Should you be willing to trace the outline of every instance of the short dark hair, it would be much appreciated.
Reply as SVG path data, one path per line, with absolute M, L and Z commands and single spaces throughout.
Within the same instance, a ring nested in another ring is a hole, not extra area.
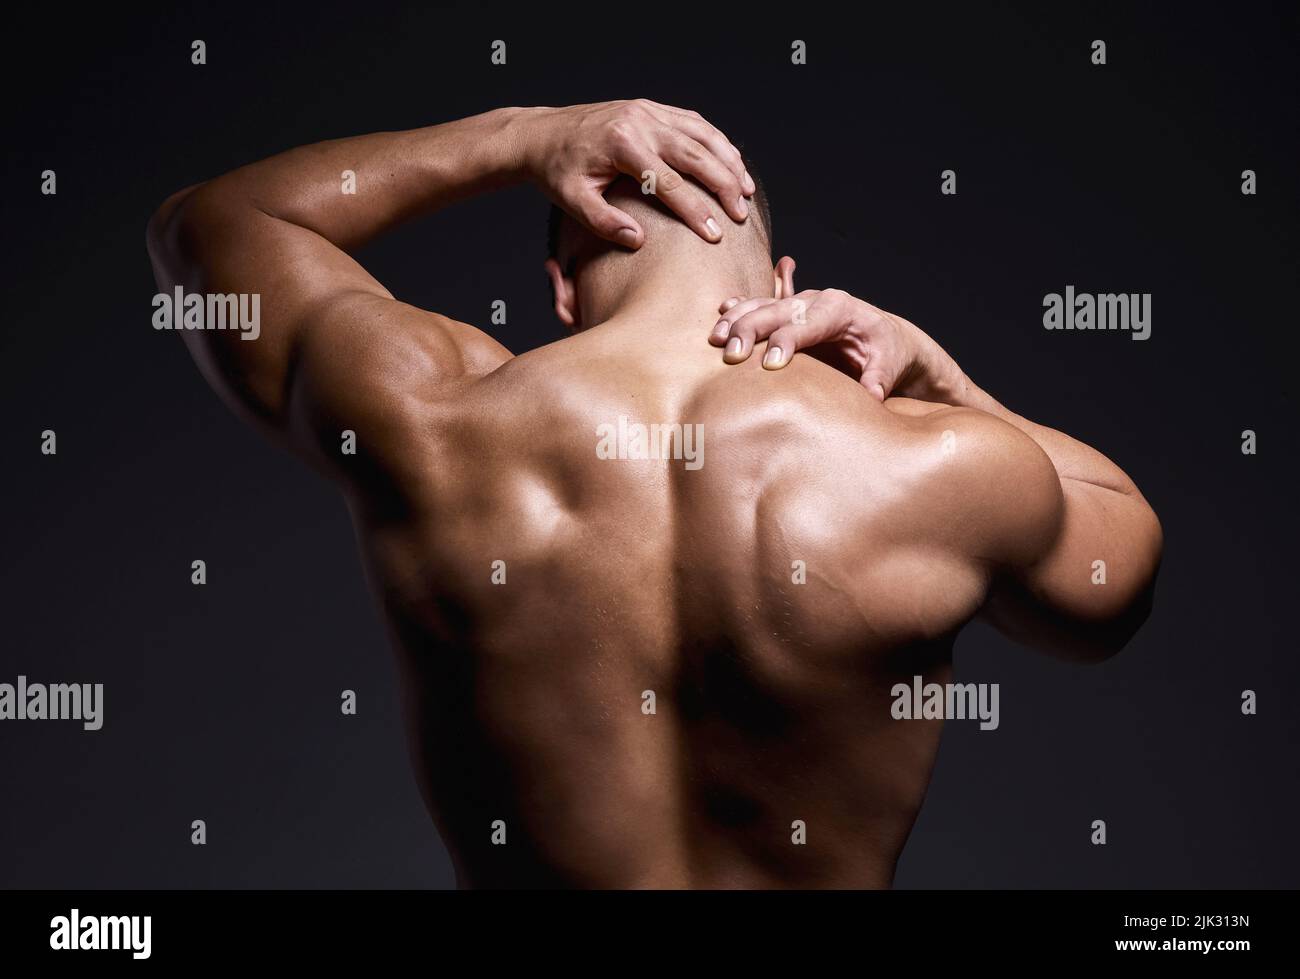
M 742 151 L 742 158 L 745 166 L 754 182 L 756 189 L 754 194 L 749 200 L 751 208 L 757 211 L 771 252 L 773 242 L 770 206 L 764 184 L 751 160 Z M 547 258 L 558 258 L 559 239 L 565 214 L 558 206 L 552 204 L 549 211 L 547 229 Z

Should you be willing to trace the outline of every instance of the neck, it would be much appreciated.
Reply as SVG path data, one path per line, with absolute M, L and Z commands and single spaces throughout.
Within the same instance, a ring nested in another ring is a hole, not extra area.
M 719 318 L 719 305 L 729 297 L 773 296 L 774 283 L 770 265 L 765 270 L 755 264 L 726 261 L 704 263 L 698 254 L 680 253 L 645 261 L 650 256 L 632 255 L 611 256 L 614 261 L 628 263 L 628 267 L 609 270 L 621 274 L 593 275 L 579 285 L 579 301 L 583 323 L 598 326 L 628 324 L 641 329 L 652 327 L 658 332 L 685 331 L 697 332 L 712 325 Z

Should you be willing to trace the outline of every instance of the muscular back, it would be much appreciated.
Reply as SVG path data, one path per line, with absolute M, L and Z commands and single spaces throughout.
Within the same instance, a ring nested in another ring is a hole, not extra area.
M 426 401 L 408 396 L 390 418 L 372 464 L 393 474 L 390 491 L 355 507 L 371 572 L 405 657 L 418 772 L 463 884 L 612 886 L 886 886 L 923 796 L 938 743 L 940 721 L 892 719 L 890 687 L 918 675 L 941 682 L 948 678 L 953 635 L 979 610 L 997 566 L 1049 534 L 1060 492 L 1052 466 L 1027 436 L 978 412 L 898 401 L 882 407 L 848 378 L 807 357 L 779 375 L 751 366 L 728 368 L 703 344 L 698 358 L 616 354 L 620 346 L 595 331 L 527 354 Z M 633 423 L 702 425 L 702 466 L 671 458 L 600 458 L 597 442 L 622 417 Z M 796 819 L 806 826 L 806 845 L 791 843 Z
M 767 217 L 748 222 L 741 196 L 758 192 L 736 149 L 697 113 L 642 100 L 567 107 L 508 108 L 423 129 L 360 136 L 291 150 L 171 195 L 151 219 L 146 239 L 160 291 L 187 293 L 184 338 L 205 376 L 236 411 L 337 479 L 349 498 L 371 577 L 402 654 L 418 775 L 464 884 L 632 886 L 886 885 L 922 799 L 939 737 L 938 721 L 892 719 L 891 687 L 915 677 L 947 679 L 954 633 L 978 612 L 1008 635 L 1044 650 L 1095 661 L 1119 650 L 1145 618 L 1162 546 L 1158 520 L 1126 473 L 1090 447 L 1010 412 L 981 390 L 918 328 L 838 290 L 796 294 L 789 257 L 769 266 Z M 397 301 L 350 253 L 406 219 L 521 180 L 534 182 L 585 230 L 546 261 L 558 317 L 579 335 L 517 357 L 478 329 Z M 190 329 L 190 299 L 234 294 L 260 296 L 261 320 L 232 330 Z M 609 433 L 641 426 L 688 426 L 692 459 L 609 450 Z M 854 381 L 800 352 L 826 342 L 849 355 Z M 774 371 L 745 359 L 763 324 Z M 363 194 L 339 195 L 341 171 L 362 174 Z M 648 170 L 660 176 L 652 203 L 637 184 Z M 1105 589 L 1087 577 L 1098 560 L 1108 568 Z M 875 400 L 891 390 L 940 401 Z M 340 453 L 340 433 L 355 439 L 356 453 Z

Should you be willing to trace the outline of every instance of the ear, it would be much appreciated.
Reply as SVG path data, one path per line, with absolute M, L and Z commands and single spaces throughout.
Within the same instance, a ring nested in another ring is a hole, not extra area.
M 553 258 L 548 258 L 543 265 L 549 279 L 553 295 L 555 313 L 562 323 L 572 331 L 580 329 L 576 299 L 576 292 L 574 280 L 565 277 L 559 263 Z
M 776 299 L 786 299 L 792 297 L 795 293 L 793 276 L 796 266 L 795 261 L 789 256 L 783 256 L 777 263 L 774 270 L 774 294 Z

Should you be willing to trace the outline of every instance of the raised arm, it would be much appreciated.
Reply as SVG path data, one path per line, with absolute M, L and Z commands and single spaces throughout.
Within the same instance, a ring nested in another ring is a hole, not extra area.
M 790 293 L 790 269 L 784 269 L 785 294 L 772 299 L 727 300 L 711 342 L 726 346 L 726 360 L 737 363 L 749 356 L 757 342 L 767 340 L 763 366 L 780 370 L 798 350 L 829 344 L 835 346 L 840 361 L 876 399 L 903 397 L 979 412 L 1000 422 L 974 420 L 969 428 L 987 471 L 985 481 L 1000 484 L 989 491 L 992 530 L 1014 540 L 1000 550 L 1003 560 L 994 563 L 994 583 L 982 614 L 1004 633 L 1031 646 L 1073 658 L 1096 659 L 1118 652 L 1147 617 L 1162 548 L 1162 533 L 1158 519 L 1131 479 L 1100 452 L 1062 433 L 1014 414 L 977 386 L 935 342 L 914 325 L 839 290 Z M 1002 429 L 1004 437 L 992 429 L 1000 424 L 1013 426 L 1028 439 Z M 916 414 L 917 408 L 899 404 L 899 410 Z
M 311 448 L 317 419 L 299 419 L 293 408 L 348 416 L 370 403 L 371 387 L 401 360 L 413 358 L 432 383 L 451 381 L 459 374 L 497 365 L 510 354 L 477 329 L 401 304 L 348 253 L 404 220 L 520 178 L 521 165 L 510 137 L 512 115 L 501 111 L 426 129 L 342 139 L 294 149 L 172 195 L 151 219 L 147 241 L 158 285 L 166 293 L 179 286 L 189 293 L 257 296 L 261 320 L 255 333 L 187 329 L 183 334 L 204 375 L 235 408 L 303 448 Z
M 629 216 L 603 201 L 602 190 L 621 173 L 656 172 L 660 197 L 702 235 L 716 241 L 709 208 L 674 193 L 676 171 L 691 175 L 717 193 L 722 207 L 739 220 L 745 195 L 753 191 L 736 151 L 721 133 L 695 114 L 641 100 L 564 108 L 503 109 L 429 128 L 329 141 L 285 152 L 170 196 L 150 221 L 147 241 L 157 283 L 162 292 L 257 296 L 260 320 L 255 331 L 187 329 L 182 334 L 208 380 L 238 410 L 337 474 L 339 431 L 356 430 L 361 454 L 382 443 L 422 397 L 493 369 L 511 356 L 505 348 L 473 327 L 399 302 L 348 254 L 399 223 L 472 195 L 530 179 L 578 220 L 625 247 L 639 247 L 644 232 Z

